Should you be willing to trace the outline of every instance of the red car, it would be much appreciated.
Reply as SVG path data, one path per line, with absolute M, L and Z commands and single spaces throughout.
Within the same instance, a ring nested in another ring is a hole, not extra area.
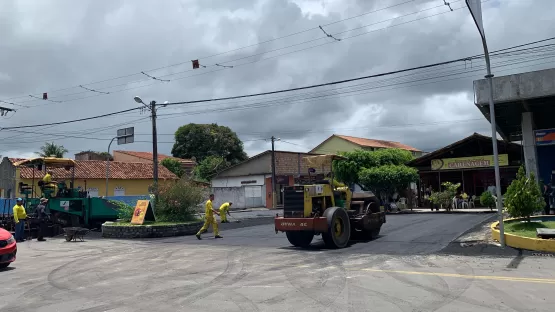
M 0 269 L 8 267 L 10 263 L 15 261 L 16 259 L 17 247 L 15 239 L 10 232 L 0 228 Z

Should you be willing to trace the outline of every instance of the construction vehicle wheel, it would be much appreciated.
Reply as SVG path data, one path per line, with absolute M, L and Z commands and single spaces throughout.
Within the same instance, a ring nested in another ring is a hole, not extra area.
M 346 247 L 350 239 L 351 233 L 351 227 L 349 217 L 347 212 L 345 209 L 338 207 L 332 207 L 325 210 L 323 216 L 327 218 L 328 230 L 326 233 L 322 233 L 322 237 L 325 243 L 328 248 L 342 248 Z
M 377 213 L 381 211 L 380 206 L 380 200 L 376 197 L 372 197 L 365 201 L 365 204 L 367 204 L 366 209 L 366 214 L 375 213 Z
M 313 232 L 305 231 L 287 231 L 286 234 L 287 238 L 292 245 L 296 247 L 301 247 L 305 248 L 309 246 L 313 240 L 314 234 Z

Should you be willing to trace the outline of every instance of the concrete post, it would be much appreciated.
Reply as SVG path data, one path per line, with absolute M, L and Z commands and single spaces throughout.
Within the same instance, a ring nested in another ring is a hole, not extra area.
M 537 182 L 539 181 L 537 159 L 537 155 L 535 141 L 534 129 L 533 114 L 530 112 L 523 112 L 522 115 L 521 127 L 522 129 L 522 142 L 524 154 L 525 162 L 525 167 L 527 174 L 534 173 Z

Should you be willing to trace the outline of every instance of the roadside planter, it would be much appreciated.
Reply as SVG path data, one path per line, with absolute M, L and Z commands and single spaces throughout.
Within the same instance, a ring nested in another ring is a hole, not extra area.
M 513 248 L 536 251 L 551 252 L 555 252 L 555 239 L 543 239 L 535 237 L 529 237 L 536 235 L 535 225 L 542 222 L 547 223 L 555 222 L 555 216 L 551 215 L 549 216 L 543 215 L 545 216 L 530 216 L 530 223 L 524 223 L 525 219 L 521 218 L 508 219 L 504 220 L 505 230 L 505 241 L 506 245 Z M 523 231 L 523 235 L 518 235 L 519 232 L 514 232 L 512 233 L 506 230 L 512 225 L 516 225 L 518 224 L 529 224 L 528 229 Z M 500 239 L 500 234 L 498 226 L 500 222 L 493 222 L 490 227 L 492 234 L 492 238 L 498 242 Z M 543 228 L 542 226 L 537 228 Z
M 107 238 L 121 238 L 125 239 L 140 238 L 153 238 L 168 237 L 192 235 L 196 234 L 203 225 L 203 221 L 190 221 L 192 222 L 174 223 L 157 223 L 141 225 L 132 225 L 128 223 L 106 222 L 102 225 L 102 237 Z

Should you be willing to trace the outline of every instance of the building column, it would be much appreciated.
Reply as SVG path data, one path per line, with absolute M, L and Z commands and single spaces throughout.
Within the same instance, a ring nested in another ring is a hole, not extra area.
M 522 144 L 524 153 L 525 163 L 525 167 L 527 174 L 534 173 L 537 182 L 539 181 L 537 160 L 537 155 L 535 141 L 534 129 L 533 114 L 530 112 L 523 112 L 522 115 L 521 130 L 522 128 Z

